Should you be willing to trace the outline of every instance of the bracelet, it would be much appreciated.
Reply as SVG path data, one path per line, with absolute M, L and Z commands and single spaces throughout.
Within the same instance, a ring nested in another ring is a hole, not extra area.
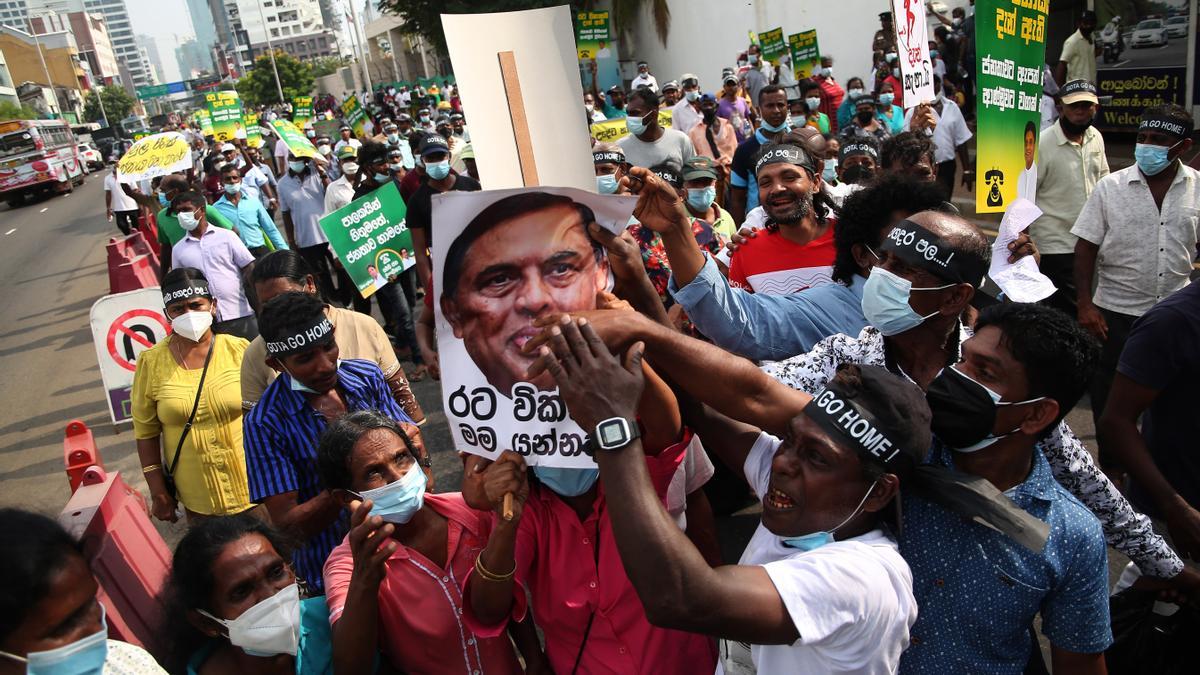
M 496 574 L 486 569 L 482 562 L 482 551 L 475 560 L 475 570 L 480 576 L 487 580 L 497 582 L 504 582 L 512 579 L 515 573 L 516 565 L 514 564 L 513 570 L 503 575 Z
M 146 475 L 155 471 L 158 471 L 162 469 L 162 464 L 153 464 L 146 466 L 142 467 L 142 474 Z

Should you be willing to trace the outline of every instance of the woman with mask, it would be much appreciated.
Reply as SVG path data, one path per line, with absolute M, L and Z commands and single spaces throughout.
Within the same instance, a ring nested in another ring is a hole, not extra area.
M 479 562 L 485 551 L 496 551 L 516 533 L 526 492 L 523 471 L 514 473 L 512 517 L 506 521 L 498 504 L 493 515 L 470 508 L 460 493 L 434 494 L 426 492 L 426 478 L 418 463 L 416 445 L 396 422 L 376 411 L 364 410 L 346 414 L 327 429 L 319 442 L 317 465 L 326 488 L 351 511 L 351 530 L 343 542 L 331 552 L 323 570 L 333 639 L 333 652 L 337 673 L 365 672 L 372 665 L 374 644 L 382 645 L 383 656 L 394 670 L 412 673 L 519 673 L 523 672 L 507 635 L 488 636 L 474 632 L 469 621 L 463 622 L 466 601 L 461 584 L 472 575 L 485 574 Z M 512 613 L 520 618 L 525 614 L 523 592 Z M 540 652 L 526 655 L 527 666 L 540 659 Z
M 815 129 L 823 135 L 831 133 L 831 127 L 828 115 L 819 110 L 821 103 L 821 87 L 815 80 L 805 79 L 799 83 L 802 98 L 798 100 L 790 100 L 789 105 L 791 117 L 791 125 L 793 129 L 809 126 Z
M 0 674 L 137 675 L 166 675 L 164 671 L 143 648 L 108 638 L 106 610 L 97 597 L 98 587 L 79 545 L 61 525 L 46 516 L 13 509 L 1 509 L 0 518 L 0 578 L 3 584 L 0 597 Z
M 853 77 L 848 80 L 846 89 L 847 94 L 838 107 L 836 115 L 839 129 L 847 125 L 855 114 L 855 101 L 865 93 L 864 81 L 858 77 Z
M 877 98 L 877 115 L 880 121 L 886 125 L 892 136 L 903 132 L 905 112 L 903 108 L 895 104 L 895 94 L 893 84 L 889 82 L 885 82 L 880 85 L 879 94 Z
M 242 440 L 242 414 L 240 376 L 242 358 L 248 342 L 242 338 L 212 331 L 217 304 L 204 273 L 197 269 L 182 266 L 168 272 L 161 284 L 166 318 L 171 322 L 171 334 L 138 356 L 131 394 L 131 406 L 138 456 L 152 496 L 152 513 L 158 520 L 177 521 L 177 508 L 181 503 L 190 521 L 198 518 L 238 513 L 251 508 Z
M 288 559 L 290 553 L 282 534 L 248 514 L 234 516 L 208 519 L 191 528 L 175 549 L 170 577 L 163 593 L 164 615 L 175 618 L 163 626 L 165 642 L 170 646 L 172 671 L 196 675 L 235 673 L 242 675 L 265 675 L 285 672 L 300 675 L 324 675 L 333 673 L 329 614 L 324 597 L 304 598 Z M 374 645 L 361 645 L 369 660 L 374 657 Z

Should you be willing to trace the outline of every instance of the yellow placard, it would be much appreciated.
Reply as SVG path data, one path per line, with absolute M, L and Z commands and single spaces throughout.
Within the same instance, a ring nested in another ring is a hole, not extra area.
M 168 132 L 148 136 L 135 142 L 119 161 L 118 170 L 122 180 L 130 181 L 150 178 L 188 169 L 192 166 L 190 148 L 186 139 L 178 132 Z
M 599 142 L 615 142 L 629 134 L 624 118 L 591 124 L 591 135 Z M 665 128 L 672 128 L 672 111 L 659 109 L 658 120 L 659 125 Z

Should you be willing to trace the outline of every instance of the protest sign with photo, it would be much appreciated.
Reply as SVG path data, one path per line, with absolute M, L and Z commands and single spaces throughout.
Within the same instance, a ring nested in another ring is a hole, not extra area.
M 797 80 L 809 78 L 820 68 L 820 55 L 817 37 L 817 31 L 813 29 L 788 36 L 787 40 L 795 76 Z
M 246 137 L 246 131 L 244 127 L 242 104 L 236 92 L 225 91 L 206 94 L 206 101 L 211 120 L 214 138 L 218 141 L 228 141 Z
M 592 136 L 599 142 L 614 142 L 630 134 L 625 119 L 616 119 L 592 124 L 591 129 Z M 661 127 L 669 129 L 672 125 L 672 111 L 668 109 L 660 109 L 658 113 L 658 122 Z
M 411 267 L 415 262 L 411 233 L 406 226 L 406 206 L 393 181 L 388 181 L 384 186 L 320 218 L 319 223 L 329 241 L 329 245 L 363 297 L 369 297 L 387 283 L 389 279 Z
M 763 60 L 775 65 L 779 63 L 779 58 L 786 53 L 788 48 L 784 37 L 783 28 L 777 28 L 758 34 L 758 41 Z
M 303 127 L 306 122 L 313 117 L 313 96 L 299 96 L 293 98 L 292 103 L 293 108 L 292 121 L 297 127 Z
M 213 128 L 211 116 L 207 109 L 201 109 L 196 111 L 196 117 L 200 125 L 202 134 L 205 136 L 209 136 L 213 135 Z
M 335 119 L 327 119 L 321 118 L 313 121 L 313 126 L 316 136 L 324 136 L 333 139 L 339 137 L 338 132 L 341 123 Z
M 1189 21 L 1194 0 L 1163 0 L 1147 3 L 1132 3 L 1115 0 L 1095 0 L 1098 33 L 1093 42 L 1102 50 L 1096 57 L 1097 73 L 1095 82 L 1101 102 L 1095 125 L 1103 131 L 1136 133 L 1142 112 L 1147 108 L 1172 103 L 1184 105 L 1188 95 L 1189 69 L 1193 77 L 1200 78 L 1200 68 L 1188 66 L 1190 35 L 1197 32 L 1195 21 Z M 1200 89 L 1193 89 L 1193 97 L 1200 101 Z
M 933 68 L 928 46 L 928 24 L 926 18 L 926 9 L 923 3 L 910 0 L 891 0 L 897 41 L 898 59 L 902 77 L 903 98 L 906 108 L 912 108 L 919 104 L 930 102 L 934 99 Z
M 433 241 L 434 301 L 445 413 L 457 449 L 493 458 L 508 448 L 522 455 L 528 464 L 580 468 L 595 465 L 584 449 L 585 432 L 572 421 L 548 372 L 528 382 L 524 375 L 535 359 L 521 350 L 540 330 L 533 327 L 534 320 L 551 314 L 596 309 L 598 293 L 610 287 L 610 276 L 604 252 L 585 232 L 590 220 L 615 233 L 625 229 L 637 199 L 630 196 L 603 196 L 574 188 L 536 187 L 476 192 L 448 192 L 432 197 L 432 220 L 438 232 Z
M 367 116 L 356 95 L 350 95 L 341 105 L 342 113 L 347 125 L 350 126 L 356 136 L 363 137 L 369 134 L 373 127 L 372 123 L 368 120 Z
M 600 52 L 609 48 L 610 37 L 609 32 L 609 11 L 579 11 L 575 17 L 575 30 L 576 46 L 580 60 L 596 59 L 600 56 Z
M 1048 0 L 1031 0 L 1019 2 L 1008 0 L 981 0 L 976 4 L 977 48 L 977 145 L 976 208 L 979 213 L 1003 212 L 1018 196 L 1033 197 L 1028 194 L 1019 194 L 1018 186 L 1036 186 L 1036 151 L 1040 128 Z
M 246 138 L 247 146 L 253 148 L 261 148 L 264 144 L 260 128 L 258 115 L 253 113 L 244 113 L 243 118 L 246 131 Z
M 318 153 L 315 147 L 302 131 L 291 122 L 282 118 L 278 118 L 269 122 L 274 130 L 285 143 L 292 155 L 302 158 L 309 158 L 316 157 Z

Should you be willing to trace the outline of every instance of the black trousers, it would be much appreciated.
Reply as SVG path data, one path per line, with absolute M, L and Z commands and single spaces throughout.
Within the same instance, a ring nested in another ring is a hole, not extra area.
M 1139 317 L 1115 312 L 1102 308 L 1098 308 L 1102 315 L 1107 326 L 1107 336 L 1102 347 L 1101 357 L 1089 386 L 1089 393 L 1091 401 L 1093 420 L 1098 427 L 1119 362 L 1120 356 L 1134 322 Z M 1101 444 L 1099 455 L 1101 468 L 1120 468 L 1110 449 Z
M 113 213 L 115 222 L 120 231 L 125 235 L 131 234 L 138 226 L 138 210 L 131 210 L 129 211 L 114 211 Z
M 1042 301 L 1042 303 L 1063 311 L 1073 318 L 1077 317 L 1077 297 L 1073 274 L 1074 270 L 1074 253 L 1066 254 L 1042 254 L 1039 267 L 1042 272 L 1051 280 L 1058 289 L 1054 294 Z

